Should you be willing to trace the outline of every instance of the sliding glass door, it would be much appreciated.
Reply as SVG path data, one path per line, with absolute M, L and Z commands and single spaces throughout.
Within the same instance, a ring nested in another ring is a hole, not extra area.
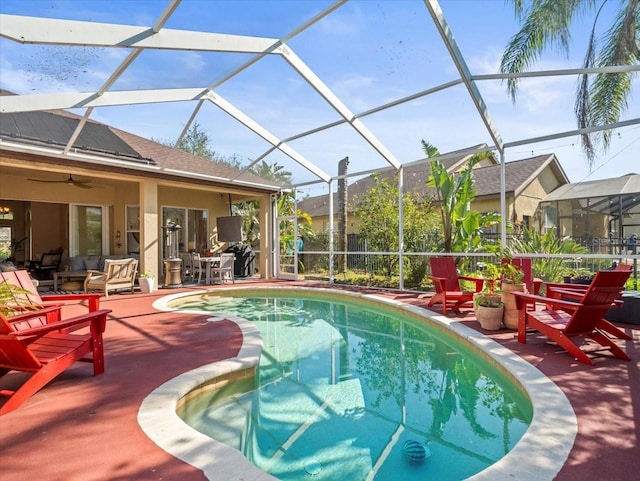
M 70 256 L 99 255 L 109 255 L 108 230 L 108 208 L 105 206 L 96 206 L 72 204 L 70 207 Z
M 162 207 L 162 225 L 176 224 L 181 227 L 177 232 L 178 252 L 198 252 L 203 253 L 210 247 L 208 235 L 208 218 L 206 210 L 182 208 L 180 207 Z M 161 233 L 163 240 L 163 244 L 162 258 L 167 258 L 170 253 L 175 253 L 175 247 L 169 243 L 173 240 L 166 233 L 166 229 L 163 229 Z

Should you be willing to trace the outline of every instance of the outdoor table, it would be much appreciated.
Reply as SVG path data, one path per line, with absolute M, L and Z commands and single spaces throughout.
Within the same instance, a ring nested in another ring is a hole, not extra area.
M 201 256 L 200 259 L 201 265 L 205 266 L 205 284 L 212 284 L 212 276 L 211 274 L 212 268 L 215 264 L 220 262 L 220 256 L 216 256 L 206 257 Z
M 58 292 L 58 284 L 60 281 L 64 282 L 65 280 L 69 281 L 74 280 L 84 280 L 87 275 L 87 270 L 83 271 L 62 271 L 53 273 L 53 290 Z

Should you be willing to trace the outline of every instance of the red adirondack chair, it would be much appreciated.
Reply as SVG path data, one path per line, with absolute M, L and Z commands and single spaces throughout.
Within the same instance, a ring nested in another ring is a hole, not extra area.
M 534 278 L 532 268 L 532 260 L 529 258 L 510 258 L 512 259 L 503 258 L 501 261 L 503 264 L 510 263 L 522 270 L 523 274 L 523 282 L 529 293 L 538 294 L 542 283 L 542 279 Z
M 13 294 L 13 300 L 6 303 L 14 307 L 18 311 L 51 306 L 54 305 L 63 305 L 66 303 L 77 301 L 87 301 L 89 312 L 99 310 L 101 293 L 62 294 L 40 295 L 39 294 L 30 277 L 28 271 L 24 270 L 16 270 L 18 271 L 0 272 L 0 282 L 5 282 L 20 287 L 24 292 Z
M 589 287 L 589 285 L 564 283 L 544 283 L 546 290 L 546 296 L 556 299 L 565 299 L 579 301 Z M 630 340 L 631 336 L 627 334 L 608 320 L 603 317 L 598 324 L 598 328 L 608 334 L 621 339 Z M 632 265 L 622 264 L 618 264 L 613 270 L 618 271 L 628 271 L 630 274 L 632 270 Z M 621 306 L 622 301 L 616 299 L 611 306 Z M 621 287 L 623 287 L 624 282 Z
M 17 329 L 15 323 L 26 323 L 31 316 L 36 317 L 46 315 L 43 311 L 56 310 L 60 307 L 50 307 L 40 311 L 31 311 L 8 318 L 0 314 L 0 378 L 15 370 L 33 374 L 16 390 L 0 389 L 0 395 L 9 398 L 0 407 L 0 415 L 13 411 L 44 386 L 77 361 L 92 362 L 95 376 L 104 373 L 104 362 L 102 334 L 105 330 L 107 313 L 111 310 L 98 310 L 68 319 L 34 327 Z M 63 332 L 77 326 L 90 324 L 89 332 Z
M 431 275 L 427 276 L 434 282 L 435 293 L 428 303 L 428 308 L 441 302 L 443 315 L 447 315 L 447 308 L 452 308 L 457 309 L 464 304 L 473 302 L 473 294 L 481 291 L 483 287 L 484 279 L 458 275 L 453 257 L 430 257 Z M 459 280 L 465 280 L 475 283 L 475 291 L 462 291 Z
M 533 328 L 548 337 L 570 353 L 576 359 L 587 364 L 594 365 L 593 360 L 571 339 L 578 337 L 587 337 L 594 340 L 604 348 L 610 350 L 615 357 L 626 360 L 630 360 L 629 356 L 606 335 L 599 329 L 599 324 L 605 313 L 610 308 L 622 291 L 622 287 L 630 275 L 630 271 L 599 271 L 578 302 L 556 299 L 525 293 L 515 292 L 516 299 L 519 312 L 518 327 L 518 342 L 526 343 L 527 328 Z M 546 304 L 546 309 L 537 311 L 527 309 L 528 305 L 535 305 L 536 302 Z

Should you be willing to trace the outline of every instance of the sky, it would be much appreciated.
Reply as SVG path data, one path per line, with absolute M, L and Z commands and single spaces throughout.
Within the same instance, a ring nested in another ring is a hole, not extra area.
M 351 0 L 286 43 L 355 115 L 460 78 L 422 0 Z M 485 143 L 493 143 L 464 86 L 460 85 L 360 119 L 402 164 L 424 158 L 420 140 L 427 140 L 443 153 Z M 214 90 L 281 140 L 341 119 L 339 115 L 279 56 L 267 56 Z M 130 52 L 126 49 L 24 45 L 0 37 L 0 88 L 23 94 L 78 91 L 89 92 L 98 89 Z M 521 80 L 517 101 L 513 103 L 502 80 L 481 81 L 477 84 L 503 142 L 512 142 L 576 129 L 573 111 L 577 78 L 569 75 Z M 286 36 L 334 2 L 325 0 L 182 0 L 165 28 L 279 38 Z M 441 7 L 472 75 L 497 73 L 504 46 L 520 27 L 510 2 L 499 0 L 440 0 Z M 111 90 L 161 89 L 212 86 L 254 55 L 193 51 L 148 51 L 143 52 L 115 83 Z M 601 152 L 590 170 L 577 136 L 507 149 L 505 159 L 511 161 L 554 152 L 571 183 L 640 173 L 640 124 L 616 130 L 608 152 Z M 28 0 L 2 0 L 0 13 L 145 26 L 152 26 L 169 3 L 162 0 Z M 350 173 L 389 166 L 350 126 L 342 125 L 293 141 L 288 144 L 327 173 L 336 176 L 338 161 L 348 155 Z M 170 141 L 177 139 L 196 106 L 193 101 L 98 108 L 90 118 L 151 139 Z M 205 103 L 195 120 L 211 139 L 210 147 L 223 157 L 235 156 L 247 163 L 265 154 L 271 146 L 211 103 Z M 593 18 L 591 13 L 574 24 L 568 55 L 556 48 L 547 49 L 532 69 L 545 70 L 580 68 Z M 315 176 L 282 153 L 276 151 L 264 158 L 269 163 L 277 163 L 293 174 L 294 183 L 310 182 Z M 640 76 L 635 76 L 627 110 L 620 120 L 637 119 L 640 115 Z M 607 2 L 598 23 L 598 33 L 605 31 L 619 2 Z M 306 187 L 311 196 L 326 185 Z

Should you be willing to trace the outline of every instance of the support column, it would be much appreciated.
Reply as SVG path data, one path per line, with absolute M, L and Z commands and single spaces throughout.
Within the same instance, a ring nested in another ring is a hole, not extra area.
M 260 244 L 259 269 L 261 278 L 269 279 L 272 278 L 273 267 L 272 262 L 275 253 L 272 252 L 272 245 L 271 241 L 275 227 L 273 224 L 274 221 L 271 215 L 272 210 L 270 194 L 259 197 L 260 209 L 259 214 L 260 236 Z
M 140 256 L 141 264 L 139 267 L 139 272 L 146 273 L 151 273 L 155 275 L 156 279 L 160 279 L 159 254 L 160 241 L 158 232 L 159 228 L 158 199 L 158 184 L 156 180 L 146 179 L 140 183 L 139 191 L 140 205 Z

